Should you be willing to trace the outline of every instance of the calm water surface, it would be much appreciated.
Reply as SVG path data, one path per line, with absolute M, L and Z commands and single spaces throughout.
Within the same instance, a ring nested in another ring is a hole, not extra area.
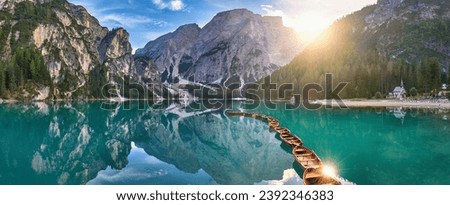
M 201 184 L 301 184 L 302 171 L 295 163 L 288 147 L 284 146 L 268 128 L 266 123 L 250 118 L 228 117 L 223 113 L 227 109 L 246 109 L 245 104 L 228 102 L 226 106 L 216 106 L 189 108 L 169 103 L 160 104 L 131 102 L 102 109 L 100 101 L 94 103 L 26 104 L 0 105 L 0 184 Z M 407 109 L 336 109 L 311 111 L 302 109 L 284 109 L 284 104 L 278 104 L 279 108 L 274 111 L 263 107 L 251 111 L 267 114 L 279 119 L 282 125 L 302 138 L 306 146 L 314 150 L 325 162 L 335 165 L 342 177 L 357 184 L 450 184 L 450 124 L 448 111 Z

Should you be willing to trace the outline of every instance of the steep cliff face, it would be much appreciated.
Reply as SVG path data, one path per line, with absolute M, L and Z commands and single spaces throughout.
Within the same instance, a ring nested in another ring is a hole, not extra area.
M 189 53 L 189 49 L 193 46 L 198 36 L 201 29 L 195 24 L 190 24 L 179 27 L 175 32 L 164 35 L 154 41 L 148 43 L 144 49 L 137 50 L 135 57 L 152 61 L 161 76 L 161 81 L 170 83 L 174 82 L 174 78 L 178 77 L 179 72 L 184 70 L 188 66 L 192 66 L 193 60 L 187 55 L 184 53 Z M 141 70 L 148 70 L 144 66 Z
M 290 61 L 293 56 L 300 52 L 302 47 L 298 37 L 294 31 L 283 26 L 281 18 L 277 17 L 263 17 L 244 9 L 238 9 L 217 14 L 209 23 L 202 28 L 195 24 L 186 25 L 179 28 L 175 31 L 150 42 L 143 48 L 137 50 L 135 57 L 149 59 L 154 61 L 157 69 L 161 75 L 161 82 L 176 83 L 183 79 L 203 83 L 215 83 L 220 84 L 230 81 L 242 83 L 253 82 L 269 74 Z
M 0 46 L 5 52 L 0 56 L 3 60 L 12 58 L 19 48 L 24 47 L 37 50 L 43 57 L 44 63 L 50 74 L 52 83 L 52 89 L 47 98 L 53 97 L 60 98 L 72 98 L 103 97 L 98 93 L 93 93 L 92 89 L 100 89 L 92 86 L 121 81 L 127 76 L 133 78 L 135 70 L 133 66 L 132 49 L 128 39 L 129 35 L 123 28 L 118 28 L 111 31 L 104 27 L 82 7 L 71 4 L 64 0 L 45 0 L 34 1 L 10 0 L 0 2 L 2 17 L 1 22 L 2 29 L 8 31 L 4 36 L 8 37 Z M 16 90 L 10 92 L 20 92 L 20 88 Z M 17 85 L 20 87 L 25 85 Z
M 129 36 L 128 32 L 123 29 L 119 28 L 120 29 L 115 29 L 107 33 L 100 43 L 98 49 L 100 61 L 104 65 L 109 68 L 110 75 L 117 75 L 121 76 L 134 74 L 132 51 L 131 45 L 129 42 Z

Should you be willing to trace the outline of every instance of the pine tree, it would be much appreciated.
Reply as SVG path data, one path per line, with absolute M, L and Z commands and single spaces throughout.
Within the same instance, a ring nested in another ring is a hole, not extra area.
M 4 62 L 0 62 L 0 97 L 3 97 L 5 95 L 6 89 L 6 80 L 4 68 Z
M 109 97 L 107 96 L 102 96 L 102 90 L 107 83 L 107 77 L 106 79 L 107 73 L 107 68 L 104 66 L 100 65 L 93 69 L 89 74 L 89 79 L 88 84 L 91 96 L 98 98 Z
M 17 87 L 15 71 L 14 72 L 14 68 L 11 63 L 8 63 L 6 70 L 6 85 L 8 90 L 13 91 Z
M 36 66 L 34 60 L 32 60 L 30 64 L 29 68 L 31 75 L 31 79 L 36 80 L 38 80 L 38 75 Z
M 417 96 L 418 93 L 416 88 L 414 87 L 412 87 L 409 92 L 410 96 L 414 97 Z
M 429 75 L 427 67 L 427 64 L 425 60 L 422 60 L 419 67 L 419 73 L 418 84 L 420 89 L 424 92 L 428 92 L 430 88 L 429 85 Z
M 447 85 L 450 85 L 450 68 L 447 72 L 447 82 L 446 80 Z
M 436 58 L 431 58 L 429 59 L 428 60 L 429 78 L 430 87 L 432 90 L 436 90 L 440 88 L 441 86 L 441 70 L 438 59 Z

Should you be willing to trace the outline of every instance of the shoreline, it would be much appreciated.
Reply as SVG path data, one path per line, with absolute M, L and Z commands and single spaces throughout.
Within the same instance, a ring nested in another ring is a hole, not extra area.
M 406 101 L 392 100 L 353 100 L 349 99 L 347 100 L 342 100 L 345 105 L 350 108 L 375 107 L 395 107 L 418 108 L 431 108 L 435 109 L 437 108 L 450 109 L 450 101 L 446 100 L 430 101 L 421 100 L 417 101 L 412 101 L 404 100 Z M 318 100 L 313 103 L 321 104 L 323 106 L 327 105 L 327 102 L 324 100 Z M 340 107 L 338 103 L 333 100 L 331 104 L 332 107 Z
M 450 109 L 450 101 L 445 99 L 431 101 L 427 100 L 391 100 L 381 99 L 377 100 L 365 99 L 345 99 L 341 101 L 347 106 L 345 107 L 352 108 L 360 108 L 371 107 L 375 108 L 384 107 L 397 107 L 414 108 L 445 109 Z M 46 103 L 71 102 L 113 102 L 120 103 L 138 101 L 161 101 L 157 99 L 128 99 L 121 101 L 114 99 L 96 99 L 74 100 L 66 100 L 62 99 L 52 100 L 33 100 L 29 101 L 11 100 L 0 99 L 0 104 L 32 103 L 37 103 L 41 102 Z M 319 104 L 323 106 L 330 105 L 326 100 L 316 100 L 309 103 L 314 104 Z M 332 100 L 331 105 L 334 108 L 338 108 L 341 106 L 334 100 Z M 288 103 L 291 101 L 285 100 L 272 100 L 272 102 Z M 246 100 L 240 99 L 223 99 L 226 101 L 244 101 Z M 220 100 L 218 99 L 200 99 L 197 101 L 212 100 Z M 170 101 L 170 99 L 163 99 L 162 101 Z M 175 101 L 179 101 L 182 99 L 171 99 Z

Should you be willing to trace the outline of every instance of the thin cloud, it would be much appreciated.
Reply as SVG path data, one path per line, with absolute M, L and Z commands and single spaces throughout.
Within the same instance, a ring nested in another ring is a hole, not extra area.
M 265 4 L 261 5 L 262 8 L 266 8 L 271 9 L 273 8 L 273 5 L 263 5 Z
M 182 0 L 169 0 L 168 2 L 164 0 L 152 0 L 153 4 L 154 4 L 160 9 L 168 9 L 173 11 L 177 11 L 181 10 L 185 8 L 185 5 Z
M 131 27 L 131 28 L 139 26 L 146 24 L 150 24 L 161 27 L 167 25 L 167 22 L 153 19 L 145 16 L 141 16 L 137 15 L 132 16 L 128 14 L 99 14 L 98 17 L 99 21 L 105 24 L 113 24 L 117 26 L 127 27 Z
M 107 7 L 100 7 L 95 4 L 88 2 L 83 2 L 83 7 L 86 7 L 91 15 L 98 19 L 101 25 L 105 25 L 109 27 L 122 27 L 129 28 L 142 27 L 150 24 L 155 26 L 162 27 L 169 25 L 166 21 L 153 19 L 147 16 L 131 14 L 132 13 L 117 13 L 118 10 L 124 9 L 124 7 L 116 5 Z M 82 2 L 75 0 L 70 1 L 75 4 L 81 4 Z M 130 0 L 126 3 L 129 7 L 134 1 Z M 131 11 L 132 7 L 129 8 Z
M 281 10 L 274 9 L 272 5 L 261 5 L 261 9 L 265 12 L 265 15 L 270 16 L 283 16 L 281 17 L 285 16 L 284 12 Z

